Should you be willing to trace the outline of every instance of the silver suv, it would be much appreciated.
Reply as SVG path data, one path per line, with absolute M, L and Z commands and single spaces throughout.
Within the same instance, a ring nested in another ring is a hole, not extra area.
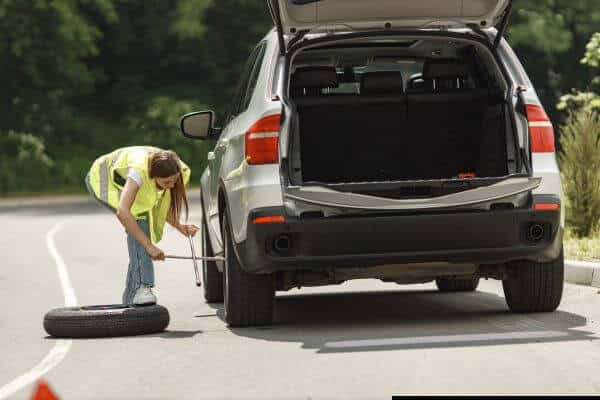
M 214 128 L 214 112 L 206 111 L 185 115 L 180 124 L 185 137 L 217 141 L 200 180 L 203 217 L 201 241 L 205 255 L 223 255 L 226 261 L 203 263 L 205 299 L 209 302 L 224 302 L 225 318 L 231 327 L 272 323 L 275 292 L 308 286 L 338 284 L 351 279 L 371 278 L 402 284 L 436 282 L 440 291 L 474 291 L 481 277 L 502 280 L 508 306 L 515 312 L 548 312 L 559 307 L 563 284 L 562 234 L 564 222 L 560 176 L 556 161 L 553 128 L 519 60 L 503 37 L 512 7 L 512 0 L 268 0 L 275 27 L 255 48 L 246 63 L 223 128 Z

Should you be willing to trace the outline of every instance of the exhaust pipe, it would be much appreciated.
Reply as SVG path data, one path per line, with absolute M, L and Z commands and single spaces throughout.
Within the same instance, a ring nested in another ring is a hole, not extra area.
M 530 225 L 528 230 L 527 239 L 532 242 L 539 242 L 543 239 L 545 234 L 545 230 L 544 227 L 540 224 L 535 224 L 535 223 Z
M 276 237 L 273 242 L 273 247 L 276 252 L 280 254 L 288 254 L 291 248 L 291 238 L 287 235 L 281 235 L 277 237 Z

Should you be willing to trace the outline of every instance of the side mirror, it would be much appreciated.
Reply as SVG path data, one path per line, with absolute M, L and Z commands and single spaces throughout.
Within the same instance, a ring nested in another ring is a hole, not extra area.
M 214 128 L 214 111 L 201 111 L 199 112 L 195 112 L 184 115 L 181 119 L 180 126 L 182 132 L 184 136 L 193 139 L 207 140 L 217 138 L 221 131 L 221 128 Z

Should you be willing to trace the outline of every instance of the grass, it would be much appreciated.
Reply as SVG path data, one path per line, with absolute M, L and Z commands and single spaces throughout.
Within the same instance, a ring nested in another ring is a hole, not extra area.
M 568 229 L 567 229 L 564 240 L 565 258 L 583 261 L 600 262 L 600 229 L 597 229 L 595 233 L 590 237 L 582 238 L 578 238 Z

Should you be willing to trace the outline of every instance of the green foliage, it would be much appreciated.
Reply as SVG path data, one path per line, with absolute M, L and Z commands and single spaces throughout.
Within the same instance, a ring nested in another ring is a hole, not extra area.
M 143 143 L 174 149 L 191 165 L 196 179 L 204 167 L 207 151 L 213 144 L 181 138 L 177 128 L 179 117 L 187 111 L 209 108 L 223 116 L 239 79 L 240 70 L 254 45 L 271 29 L 272 23 L 264 0 L 0 0 L 0 132 L 16 131 L 32 133 L 45 144 L 44 152 L 52 159 L 52 179 L 42 182 L 33 176 L 31 189 L 38 189 L 83 188 L 82 180 L 90 164 L 97 156 L 122 146 Z M 595 0 L 515 0 L 515 11 L 509 37 L 546 105 L 556 104 L 561 96 L 575 88 L 598 92 L 590 83 L 597 74 L 599 37 L 595 35 L 588 45 L 584 66 L 580 60 L 590 36 L 600 30 L 600 8 Z M 585 93 L 577 93 L 574 98 L 565 97 L 565 107 L 575 104 L 597 104 Z M 8 184 L 3 181 L 0 192 L 5 192 Z
M 96 43 L 102 34 L 98 28 L 84 16 L 82 9 L 96 10 L 105 20 L 116 17 L 110 1 L 104 0 L 1 0 L 0 5 L 0 72 L 2 78 L 0 82 L 0 129 L 22 129 L 34 132 L 48 139 L 57 128 L 57 121 L 68 119 L 69 112 L 68 101 L 75 94 L 90 93 L 95 78 L 94 73 L 85 63 L 85 59 L 98 53 Z
M 600 110 L 600 95 L 595 92 L 590 91 L 584 92 L 573 89 L 572 92 L 566 95 L 562 96 L 558 105 L 558 110 L 572 110 L 580 108 L 584 108 L 592 110 Z M 594 68 L 600 68 L 600 33 L 595 33 L 586 47 L 586 52 L 584 57 L 581 61 L 582 64 Z M 596 76 L 589 85 L 600 84 L 600 77 Z
M 600 32 L 593 35 L 589 42 L 586 46 L 586 53 L 584 57 L 581 62 L 585 65 L 596 68 L 600 68 Z
M 38 138 L 30 134 L 17 132 L 10 130 L 7 132 L 0 132 L 0 193 L 31 191 L 38 191 L 49 186 L 50 174 L 53 163 L 45 152 L 43 142 Z
M 205 50 L 203 57 L 205 67 L 210 78 L 210 85 L 214 88 L 211 104 L 215 107 L 218 114 L 223 116 L 228 106 L 239 78 L 242 68 L 255 45 L 269 30 L 273 24 L 264 0 L 216 0 L 205 10 L 204 23 L 207 31 L 204 38 Z
M 593 92 L 584 92 L 573 90 L 572 92 L 566 95 L 561 96 L 559 104 L 557 106 L 558 109 L 564 111 L 569 110 L 573 110 L 581 108 L 593 110 L 600 110 L 600 96 Z
M 514 46 L 551 118 L 555 120 L 561 119 L 565 114 L 559 114 L 554 106 L 558 103 L 560 97 L 575 88 L 587 89 L 595 73 L 580 62 L 581 55 L 585 52 L 586 44 L 593 33 L 600 31 L 600 8 L 597 0 L 520 0 L 514 2 L 515 10 L 509 32 L 509 42 Z
M 183 100 L 178 100 L 174 98 L 165 96 L 157 96 L 149 101 L 144 112 L 141 117 L 134 117 L 130 119 L 130 130 L 138 132 L 140 139 L 139 144 L 147 144 L 173 150 L 192 168 L 192 179 L 199 179 L 202 172 L 206 166 L 206 154 L 210 146 L 208 142 L 192 140 L 184 137 L 179 130 L 179 122 L 181 116 L 190 112 L 208 108 L 199 103 Z
M 562 151 L 559 158 L 563 177 L 563 182 L 567 204 L 567 216 L 568 222 L 574 233 L 581 237 L 589 236 L 592 232 L 595 225 L 600 222 L 600 118 L 598 114 L 588 109 L 580 109 L 570 114 L 566 122 L 561 128 L 561 139 Z
M 517 24 L 510 30 L 512 45 L 519 47 L 531 47 L 534 42 L 535 48 L 540 51 L 548 54 L 565 52 L 569 47 L 573 37 L 572 33 L 568 30 L 564 16 L 560 14 L 555 14 L 551 9 L 543 7 L 533 9 L 523 8 L 516 11 L 521 20 L 527 21 L 527 24 Z
M 178 2 L 176 10 L 176 16 L 171 27 L 172 32 L 182 39 L 202 39 L 202 37 L 205 32 L 205 26 L 201 22 L 206 8 L 212 4 L 212 0 L 182 0 Z

